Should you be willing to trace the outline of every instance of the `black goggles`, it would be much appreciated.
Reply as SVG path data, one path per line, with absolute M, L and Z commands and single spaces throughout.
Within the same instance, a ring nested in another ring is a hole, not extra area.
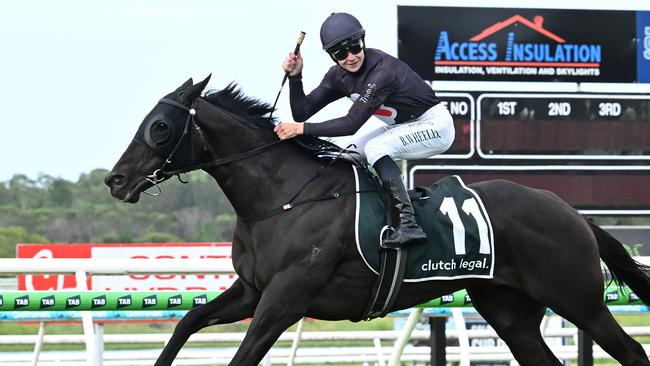
M 362 51 L 364 46 L 363 39 L 359 38 L 360 39 L 347 40 L 336 46 L 332 50 L 328 51 L 332 58 L 339 61 L 345 60 L 348 56 L 349 52 L 355 55 Z

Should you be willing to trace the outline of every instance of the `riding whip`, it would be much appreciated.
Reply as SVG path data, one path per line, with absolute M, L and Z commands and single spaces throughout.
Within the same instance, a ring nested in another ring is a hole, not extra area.
M 272 107 L 271 112 L 269 116 L 269 120 L 272 120 L 272 116 L 280 96 L 283 87 L 290 73 L 285 71 L 285 74 L 282 80 L 281 87 L 277 95 L 274 103 Z M 299 34 L 295 48 L 293 53 L 296 55 L 299 53 L 300 47 L 303 41 L 306 34 L 306 33 L 301 31 Z

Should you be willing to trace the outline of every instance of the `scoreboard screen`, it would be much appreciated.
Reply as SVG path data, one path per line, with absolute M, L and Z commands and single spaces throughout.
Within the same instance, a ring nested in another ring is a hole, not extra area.
M 477 99 L 477 149 L 480 156 L 486 159 L 605 159 L 627 159 L 650 160 L 650 96 L 545 94 L 484 94 Z
M 532 166 L 527 169 L 515 166 L 423 166 L 411 170 L 411 181 L 413 186 L 429 186 L 434 182 L 448 175 L 459 175 L 466 184 L 495 179 L 505 179 L 535 188 L 550 190 L 574 207 L 583 210 L 601 210 L 605 208 L 612 210 L 642 210 L 650 213 L 650 170 L 609 169 L 604 170 L 594 166 L 550 166 L 538 167 Z

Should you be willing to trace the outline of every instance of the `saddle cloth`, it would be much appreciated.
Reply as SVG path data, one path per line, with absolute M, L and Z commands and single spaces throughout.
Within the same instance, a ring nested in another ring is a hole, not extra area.
M 438 181 L 428 188 L 418 187 L 409 193 L 412 200 L 418 223 L 427 234 L 427 242 L 405 244 L 408 251 L 408 257 L 404 282 L 416 282 L 432 280 L 449 280 L 465 278 L 492 278 L 494 266 L 494 244 L 492 227 L 487 213 L 479 196 L 471 189 L 465 186 L 459 176 L 449 176 Z M 357 248 L 369 269 L 378 274 L 380 265 L 379 249 L 380 233 L 386 224 L 384 201 L 382 195 L 366 193 L 370 191 L 382 190 L 378 182 L 367 170 L 354 167 L 357 191 L 355 224 Z

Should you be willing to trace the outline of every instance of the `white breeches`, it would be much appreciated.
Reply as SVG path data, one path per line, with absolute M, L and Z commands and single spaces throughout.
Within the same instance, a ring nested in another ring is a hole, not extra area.
M 401 160 L 422 159 L 445 152 L 454 141 L 455 133 L 453 119 L 446 107 L 441 102 L 414 120 L 400 124 L 388 125 L 377 120 L 372 119 L 365 123 L 354 135 L 329 138 L 329 141 L 343 148 L 355 151 L 365 157 L 371 166 L 382 157 L 388 155 L 394 160 Z

